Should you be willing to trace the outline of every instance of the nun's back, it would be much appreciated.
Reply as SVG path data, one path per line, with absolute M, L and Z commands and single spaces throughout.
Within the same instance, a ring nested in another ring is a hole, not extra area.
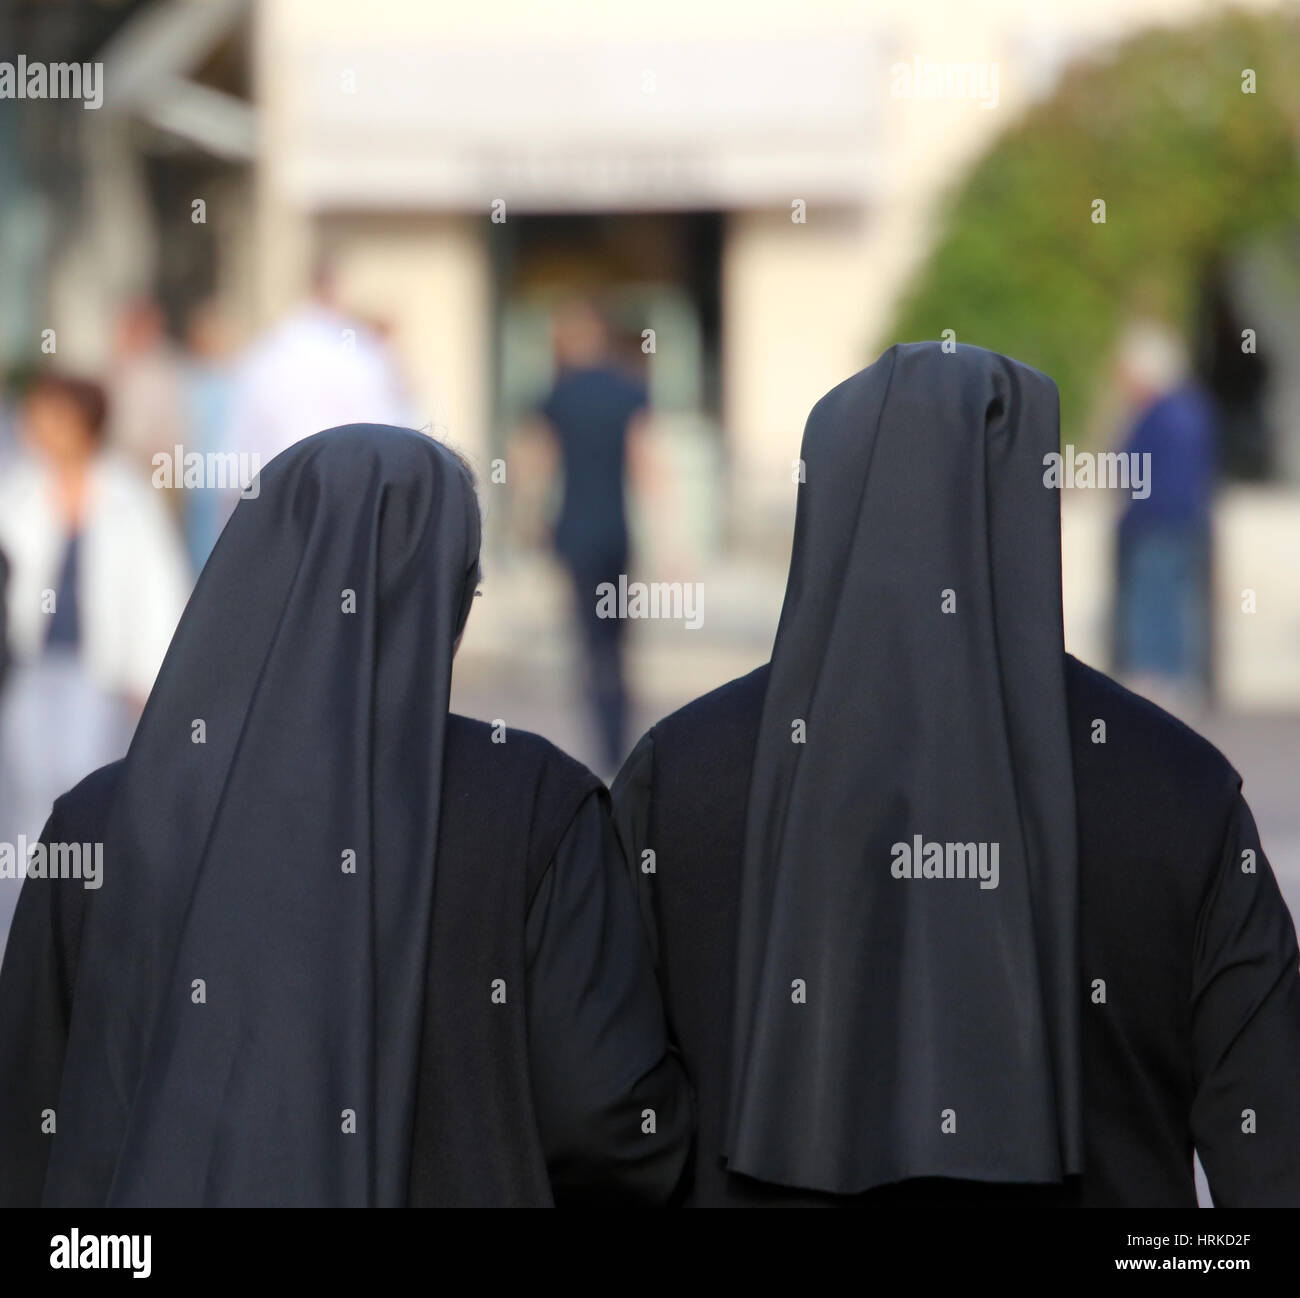
M 623 867 L 612 838 L 604 789 L 590 772 L 541 737 L 449 714 L 409 1179 L 409 1206 L 533 1206 L 598 1199 L 653 1204 L 667 1200 L 679 1178 L 689 1142 L 690 1107 L 676 1059 L 666 1053 L 661 1015 Z M 39 1202 L 52 1141 L 32 1115 L 56 1105 L 85 915 L 97 895 L 74 880 L 27 884 L 6 961 L 6 1004 L 0 1027 L 16 1067 L 0 1070 L 4 1127 L 0 1135 L 0 1204 L 27 1207 Z M 119 781 L 121 762 L 97 770 L 57 802 L 46 836 L 53 841 L 100 842 Z M 656 1109 L 657 1132 L 644 1133 L 644 1109 Z
M 1300 978 L 1293 926 L 1257 840 L 1236 772 L 1212 746 L 1167 714 L 1072 658 L 1067 661 L 1069 720 L 1077 805 L 1081 890 L 1085 1175 L 1064 1187 L 1002 1186 L 974 1182 L 915 1180 L 844 1198 L 771 1186 L 726 1172 L 723 1154 L 740 886 L 750 773 L 768 676 L 766 666 L 699 699 L 657 724 L 643 740 L 615 787 L 616 815 L 633 844 L 654 847 L 655 873 L 639 875 L 644 905 L 655 929 L 660 977 L 670 1021 L 697 1095 L 699 1127 L 691 1202 L 697 1205 L 876 1204 L 895 1197 L 1029 1200 L 1091 1206 L 1196 1206 L 1192 1151 L 1198 1149 L 1219 1204 L 1300 1205 L 1300 1120 L 1294 1096 L 1300 1073 Z

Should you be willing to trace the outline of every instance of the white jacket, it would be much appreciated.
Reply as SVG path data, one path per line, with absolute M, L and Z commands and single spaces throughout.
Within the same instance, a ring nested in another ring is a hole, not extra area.
M 164 502 L 136 468 L 106 452 L 92 466 L 81 542 L 78 589 L 81 661 L 92 681 L 103 689 L 143 700 L 149 692 L 191 588 L 190 574 L 181 541 Z M 11 563 L 7 605 L 10 647 L 17 662 L 38 657 L 45 643 L 50 623 L 48 591 L 56 591 L 68 540 L 54 502 L 52 473 L 31 455 L 19 455 L 0 466 L 0 544 Z

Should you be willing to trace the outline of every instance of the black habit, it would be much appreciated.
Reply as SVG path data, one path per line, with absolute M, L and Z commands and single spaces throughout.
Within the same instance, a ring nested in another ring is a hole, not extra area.
M 1079 830 L 1084 1173 L 1057 1188 L 917 1179 L 851 1197 L 801 1193 L 728 1172 L 721 1154 L 730 1045 L 738 894 L 748 777 L 768 673 L 766 666 L 701 698 L 659 723 L 642 739 L 615 786 L 616 815 L 640 850 L 653 846 L 655 873 L 638 873 L 647 916 L 657 937 L 659 973 L 670 1025 L 696 1091 L 699 1127 L 689 1205 L 873 1204 L 916 1197 L 1115 1207 L 1196 1207 L 1192 1154 L 1198 1150 L 1217 1206 L 1300 1206 L 1300 975 L 1294 926 L 1263 852 L 1235 770 L 1210 744 L 1166 713 L 1071 657 L 1066 668 Z M 1099 719 L 1107 725 L 1107 743 L 1092 742 Z M 1246 851 L 1254 852 L 1253 873 L 1242 869 Z
M 1300 1205 L 1300 980 L 1295 935 L 1232 768 L 1212 747 L 1171 717 L 1063 653 L 1061 634 L 1058 499 L 1044 481 L 1044 456 L 1058 447 L 1056 392 L 1044 375 L 978 348 L 901 345 L 819 402 L 807 424 L 789 585 L 770 664 L 661 720 L 640 743 L 614 786 L 615 807 L 653 936 L 669 1020 L 698 1096 L 693 1204 L 854 1203 L 911 1195 L 1151 1206 L 1194 1206 L 1193 1146 L 1200 1152 L 1217 1203 Z
M 478 579 L 478 519 L 469 476 L 444 446 L 411 431 L 359 425 L 300 441 L 263 470 L 258 496 L 242 500 L 197 585 L 126 759 L 93 775 L 56 803 L 42 843 L 102 845 L 100 884 L 27 874 L 0 972 L 0 1204 L 61 1206 L 269 1206 L 534 1205 L 608 1198 L 657 1204 L 673 1193 L 690 1141 L 690 1101 L 667 1039 L 648 954 L 600 782 L 542 739 L 449 714 L 450 661 Z

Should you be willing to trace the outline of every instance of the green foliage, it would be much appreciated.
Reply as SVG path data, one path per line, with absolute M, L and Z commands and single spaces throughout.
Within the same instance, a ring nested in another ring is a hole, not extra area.
M 1053 94 L 1004 134 L 950 199 L 939 243 L 901 303 L 889 341 L 934 338 L 952 328 L 959 340 L 1008 353 L 1052 375 L 1061 391 L 1063 427 L 1077 440 L 1098 395 L 1115 338 L 1129 316 L 1142 311 L 1185 331 L 1191 323 L 1204 270 L 1212 258 L 1300 220 L 1300 26 L 1290 15 L 1230 13 L 1190 29 L 1150 31 L 1120 46 L 1110 58 L 1082 62 L 1069 69 Z M 1106 202 L 1106 223 L 1093 223 L 1092 205 L 1099 198 Z M 1242 93 L 1244 70 L 1256 73 L 1256 93 Z

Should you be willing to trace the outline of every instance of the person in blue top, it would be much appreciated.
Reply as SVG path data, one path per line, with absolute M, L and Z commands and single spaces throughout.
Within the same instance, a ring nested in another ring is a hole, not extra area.
M 599 732 L 602 763 L 612 773 L 624 757 L 627 705 L 622 659 L 623 621 L 599 616 L 597 587 L 617 581 L 627 570 L 630 551 L 625 486 L 630 449 L 648 402 L 645 384 L 619 367 L 610 357 L 608 332 L 602 317 L 590 303 L 579 300 L 562 308 L 552 326 L 557 375 L 539 410 L 557 445 L 564 494 L 553 536 L 555 551 L 570 575 L 577 622 L 584 648 L 587 692 Z
M 1121 450 L 1145 464 L 1148 491 L 1129 498 L 1119 524 L 1117 552 L 1117 669 L 1150 696 L 1171 702 L 1203 695 L 1209 680 L 1209 626 L 1208 595 L 1211 549 L 1211 509 L 1216 473 L 1216 411 L 1210 395 L 1188 375 L 1183 354 L 1176 341 L 1154 326 L 1136 326 L 1126 336 L 1121 362 L 1121 382 L 1138 413 Z

